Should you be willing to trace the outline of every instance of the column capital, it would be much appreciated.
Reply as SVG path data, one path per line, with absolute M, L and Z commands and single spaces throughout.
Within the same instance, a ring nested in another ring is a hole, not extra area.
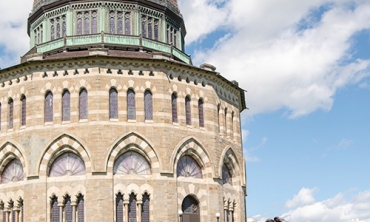
M 71 206 L 77 206 L 77 202 L 75 201 L 71 201 Z
M 58 207 L 64 207 L 64 204 L 62 203 L 58 203 Z

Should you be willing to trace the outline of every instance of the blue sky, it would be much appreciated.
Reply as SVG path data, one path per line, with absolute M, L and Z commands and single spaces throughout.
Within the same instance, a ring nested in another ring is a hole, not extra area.
M 185 21 L 188 33 L 186 51 L 192 56 L 195 66 L 205 62 L 215 65 L 223 76 L 231 80 L 237 80 L 242 88 L 248 90 L 246 96 L 249 109 L 243 112 L 242 119 L 244 153 L 247 160 L 247 179 L 248 183 L 247 212 L 249 217 L 253 217 L 259 222 L 275 216 L 282 216 L 292 222 L 305 221 L 318 222 L 322 221 L 337 222 L 346 222 L 358 218 L 366 222 L 370 222 L 370 182 L 368 170 L 370 166 L 370 117 L 370 2 L 366 0 L 196 0 L 190 1 L 178 0 Z M 0 10 L 0 67 L 4 68 L 19 63 L 19 56 L 24 54 L 28 49 L 29 38 L 26 34 L 26 20 L 32 4 L 32 0 L 18 0 L 21 6 L 14 10 L 14 2 L 2 0 Z

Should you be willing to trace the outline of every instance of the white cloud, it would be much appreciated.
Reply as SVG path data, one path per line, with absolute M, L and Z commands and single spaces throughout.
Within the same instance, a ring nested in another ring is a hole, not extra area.
M 297 195 L 295 195 L 293 199 L 286 202 L 286 207 L 289 208 L 293 208 L 301 206 L 304 206 L 312 203 L 315 202 L 313 195 L 316 190 L 316 188 L 311 189 L 307 188 L 302 188 Z
M 319 109 L 326 111 L 331 109 L 335 92 L 349 84 L 357 83 L 369 75 L 370 67 L 370 60 L 351 60 L 352 37 L 358 32 L 370 28 L 370 3 L 366 1 L 336 0 L 338 1 L 320 0 L 303 1 L 273 0 L 260 1 L 256 0 L 243 1 L 239 0 L 228 0 L 223 7 L 216 7 L 210 2 L 203 0 L 195 0 L 190 3 L 181 0 L 179 5 L 187 4 L 183 12 L 190 38 L 186 41 L 191 43 L 200 39 L 218 29 L 223 29 L 230 32 L 225 36 L 221 36 L 212 49 L 206 50 L 201 49 L 193 56 L 195 65 L 207 62 L 215 65 L 222 74 L 229 79 L 239 80 L 240 86 L 248 90 L 247 101 L 250 115 L 263 112 L 271 112 L 285 107 L 290 111 L 289 116 L 294 118 L 306 115 Z M 192 13 L 199 13 L 200 9 L 195 7 L 203 7 L 205 12 L 210 6 L 213 11 L 200 18 Z M 321 17 L 313 16 L 313 12 L 319 11 L 320 6 L 327 6 Z M 200 23 L 208 28 L 201 29 L 197 26 L 192 27 L 192 23 Z M 302 20 L 308 28 L 301 28 Z

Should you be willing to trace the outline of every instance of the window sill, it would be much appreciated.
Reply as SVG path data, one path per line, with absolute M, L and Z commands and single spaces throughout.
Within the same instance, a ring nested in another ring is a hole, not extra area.
M 153 120 L 145 120 L 145 123 L 152 124 L 154 123 Z
M 52 125 L 54 123 L 52 122 L 45 122 L 44 124 L 45 126 Z
M 66 124 L 70 124 L 70 121 L 62 121 L 62 125 Z
M 112 122 L 119 122 L 119 119 L 114 118 L 109 120 Z
M 136 123 L 136 119 L 128 119 L 128 123 Z
M 178 126 L 179 126 L 179 123 L 177 122 L 172 122 L 173 125 Z
M 20 130 L 22 130 L 26 128 L 26 125 L 24 125 L 20 127 Z
M 88 122 L 88 119 L 80 119 L 79 121 L 80 123 L 84 123 Z M 117 120 L 118 120 L 118 119 L 117 118 Z

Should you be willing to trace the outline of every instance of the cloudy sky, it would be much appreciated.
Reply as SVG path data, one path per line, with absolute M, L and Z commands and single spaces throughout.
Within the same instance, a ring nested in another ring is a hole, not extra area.
M 310 221 L 348 222 L 356 218 L 370 222 L 370 181 L 369 177 L 370 161 L 370 32 L 370 0 L 364 0 L 207 0 L 178 0 L 187 26 L 187 53 L 191 53 L 195 66 L 206 62 L 215 65 L 221 74 L 231 80 L 236 79 L 242 88 L 247 90 L 247 105 L 250 109 L 243 112 L 242 120 L 245 156 L 247 160 L 248 187 L 247 214 L 261 222 L 270 217 L 282 216 L 291 222 Z M 15 1 L 0 1 L 0 67 L 4 68 L 18 63 L 20 58 L 28 49 L 28 37 L 26 33 L 26 19 L 31 8 L 33 0 L 19 0 Z

